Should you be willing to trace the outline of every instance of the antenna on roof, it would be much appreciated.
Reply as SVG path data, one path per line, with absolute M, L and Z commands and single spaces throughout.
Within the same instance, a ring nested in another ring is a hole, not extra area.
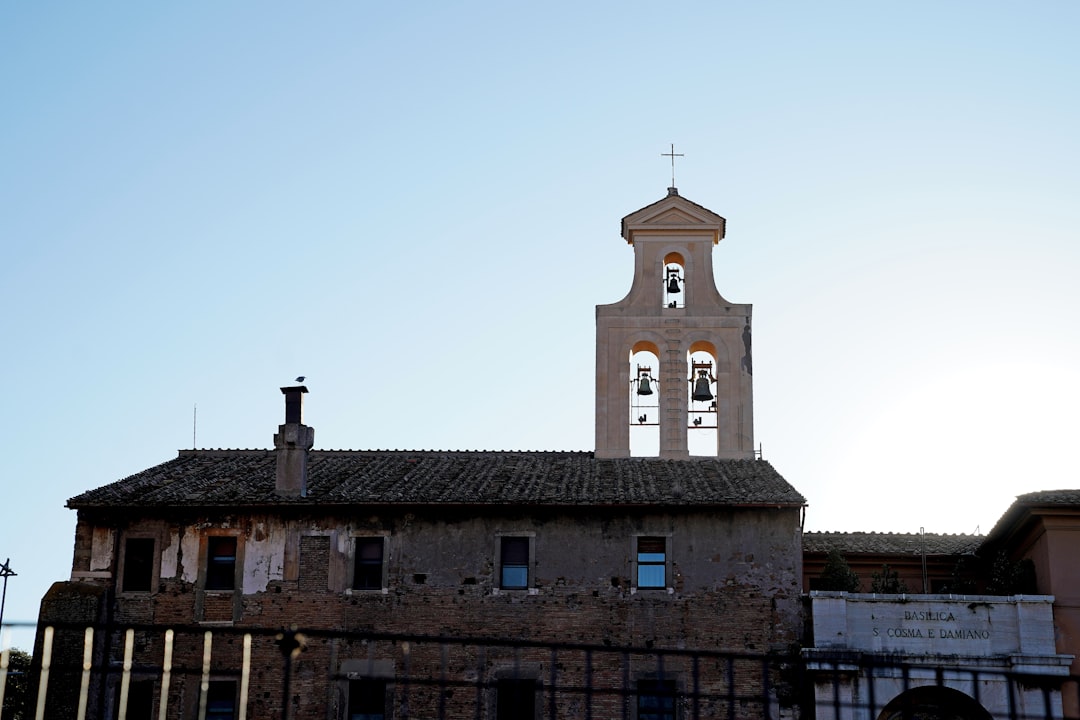
M 196 440 L 197 420 L 197 402 L 193 406 L 193 437 L 192 448 L 193 450 L 197 448 Z
M 922 592 L 925 593 L 929 592 L 927 587 L 928 583 L 927 554 L 925 540 L 925 528 L 920 526 L 919 530 L 920 542 L 922 581 Z

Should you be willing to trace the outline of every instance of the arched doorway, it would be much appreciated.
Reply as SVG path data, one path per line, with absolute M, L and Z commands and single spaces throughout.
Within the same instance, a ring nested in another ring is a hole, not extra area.
M 889 702 L 878 716 L 876 720 L 992 720 L 992 715 L 970 696 L 957 690 L 941 686 L 927 686 L 907 690 Z

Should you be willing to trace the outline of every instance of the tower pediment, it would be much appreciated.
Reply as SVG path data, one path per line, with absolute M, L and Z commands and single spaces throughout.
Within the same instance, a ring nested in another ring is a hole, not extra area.
M 678 195 L 676 190 L 671 188 L 667 197 L 633 212 L 622 219 L 622 236 L 632 245 L 636 235 L 668 233 L 672 231 L 682 232 L 707 233 L 712 234 L 714 244 L 724 237 L 726 222 L 724 218 L 706 208 Z

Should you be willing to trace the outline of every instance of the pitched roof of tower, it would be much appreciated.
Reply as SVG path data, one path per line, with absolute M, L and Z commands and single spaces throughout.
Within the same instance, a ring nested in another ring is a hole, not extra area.
M 711 210 L 680 195 L 676 188 L 669 188 L 668 195 L 623 217 L 620 224 L 620 234 L 630 243 L 632 238 L 627 237 L 629 225 L 633 223 L 651 223 L 662 217 L 665 208 L 674 211 L 677 207 L 683 210 L 691 210 L 695 216 L 691 225 L 716 225 L 714 243 L 723 238 L 726 231 L 726 219 Z M 670 224 L 665 222 L 658 222 L 658 226 Z
M 275 493 L 276 452 L 272 450 L 181 450 L 177 458 L 68 500 L 68 508 L 137 507 L 277 506 L 430 504 L 563 506 L 568 505 L 613 506 L 642 505 L 683 506 L 755 506 L 802 507 L 806 500 L 766 461 L 697 457 L 682 461 L 651 458 L 597 459 L 592 452 L 368 451 L 312 451 L 309 456 L 307 497 L 284 497 Z

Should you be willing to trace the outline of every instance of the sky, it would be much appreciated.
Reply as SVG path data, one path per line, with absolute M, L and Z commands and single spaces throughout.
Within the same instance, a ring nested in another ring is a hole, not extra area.
M 634 252 L 619 236 L 620 218 L 665 196 L 674 142 L 679 193 L 727 218 L 727 237 L 713 250 L 718 290 L 732 302 L 754 304 L 754 435 L 766 459 L 807 498 L 806 530 L 986 533 L 1021 492 L 1080 487 L 1071 459 L 1080 401 L 1080 288 L 1080 92 L 1080 3 L 1044 1 L 679 3 L 322 2 L 59 3 L 0 4 L 0 372 L 3 388 L 0 559 L 11 558 L 4 621 L 32 621 L 50 583 L 69 577 L 76 518 L 66 499 L 173 458 L 180 448 L 267 448 L 284 414 L 280 387 L 306 375 L 305 417 L 321 449 L 593 450 L 595 306 L 620 300 L 630 288 Z

